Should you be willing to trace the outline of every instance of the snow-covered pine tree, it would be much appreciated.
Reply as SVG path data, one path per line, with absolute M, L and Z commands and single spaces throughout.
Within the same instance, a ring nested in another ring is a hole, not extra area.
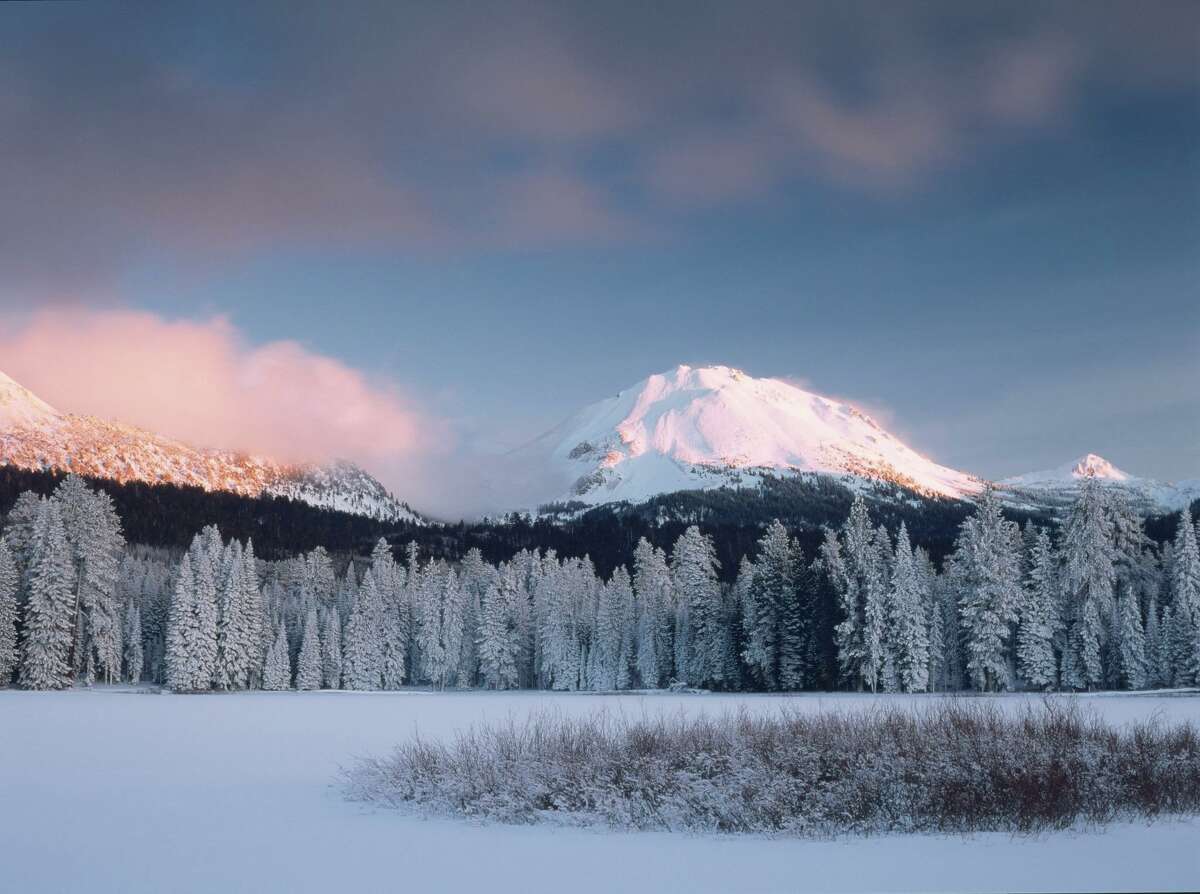
M 516 591 L 516 584 L 510 570 L 505 569 L 484 596 L 478 646 L 481 675 L 485 686 L 490 689 L 511 689 L 518 685 L 517 657 L 519 648 L 512 619 L 512 606 Z
M 72 680 L 71 651 L 74 632 L 74 570 L 58 504 L 48 501 L 41 504 L 28 571 L 28 589 L 24 612 L 19 673 L 19 682 L 22 688 L 44 690 L 69 688 Z
M 1104 495 L 1096 481 L 1090 477 L 1086 478 L 1065 524 L 1061 553 L 1063 562 L 1061 583 L 1068 612 L 1068 632 L 1067 647 L 1071 652 L 1070 675 L 1064 675 L 1063 685 L 1074 689 L 1095 688 L 1104 680 L 1101 653 L 1107 633 L 1102 620 L 1112 614 L 1115 581 L 1113 531 Z
M 878 687 L 885 659 L 884 638 L 887 621 L 886 603 L 889 574 L 885 559 L 880 553 L 881 540 L 872 528 L 865 502 L 857 494 L 838 537 L 827 531 L 822 550 L 822 563 L 840 599 L 841 619 L 835 628 L 839 667 L 845 682 L 858 689 Z
M 597 606 L 596 629 L 596 640 L 592 654 L 594 658 L 594 670 L 591 681 L 593 689 L 602 690 L 628 689 L 630 681 L 630 651 L 632 639 L 632 588 L 629 575 L 624 567 L 618 567 L 607 584 L 602 586 Z
M 1039 527 L 1035 533 L 1028 561 L 1024 597 L 1020 612 L 1017 635 L 1017 654 L 1018 672 L 1027 685 L 1035 689 L 1042 690 L 1054 688 L 1057 683 L 1057 662 L 1055 652 L 1055 639 L 1060 626 L 1059 613 L 1059 593 L 1057 583 L 1057 560 L 1048 533 Z
M 72 648 L 74 667 L 90 682 L 94 671 L 108 682 L 120 678 L 122 621 L 117 589 L 121 558 L 125 545 L 121 524 L 110 497 L 104 492 L 91 490 L 80 476 L 70 475 L 56 488 L 52 500 L 60 505 L 64 528 L 71 551 L 75 574 L 73 590 L 76 634 Z
M 322 678 L 321 643 L 317 608 L 315 601 L 308 611 L 304 627 L 301 646 L 298 657 L 296 673 L 296 689 L 309 691 L 321 688 Z
M 794 577 L 797 564 L 796 547 L 784 526 L 776 519 L 771 523 L 758 543 L 758 552 L 749 586 L 748 599 L 752 614 L 747 620 L 742 658 L 756 681 L 765 689 L 776 690 L 780 688 L 780 658 L 785 606 L 796 598 L 796 582 Z
M 999 501 L 989 487 L 983 495 L 974 514 L 965 519 L 959 531 L 953 563 L 959 592 L 960 617 L 966 648 L 966 670 L 974 687 L 982 691 L 996 691 L 1009 688 L 1011 681 L 1009 665 L 1012 628 L 1018 619 L 1018 608 L 1021 602 L 1020 583 L 1019 528 L 1003 518 Z
M 4 538 L 0 538 L 0 688 L 8 687 L 16 671 L 18 658 L 17 621 L 18 612 L 17 597 L 19 581 L 17 567 L 7 543 Z
M 217 637 L 217 589 L 215 579 L 214 561 L 218 561 L 223 551 L 219 533 L 213 525 L 194 540 L 189 552 L 191 558 L 194 586 L 190 617 L 187 625 L 188 647 L 193 676 L 188 689 L 198 691 L 211 689 L 216 677 Z
M 891 581 L 890 603 L 892 616 L 892 637 L 898 682 L 901 690 L 907 692 L 923 692 L 928 689 L 929 651 L 926 605 L 929 597 L 922 591 L 906 526 L 902 521 L 897 540 L 895 565 Z
M 381 686 L 385 689 L 399 689 L 406 677 L 409 644 L 412 633 L 410 621 L 411 602 L 414 592 L 420 592 L 420 582 L 416 581 L 409 587 L 404 569 L 395 562 L 390 545 L 381 536 L 372 551 L 371 565 L 378 591 L 379 635 L 381 650 Z
M 724 681 L 723 645 L 721 628 L 723 616 L 721 592 L 717 574 L 719 566 L 712 540 L 695 526 L 689 526 L 674 544 L 671 564 L 673 588 L 682 605 L 686 605 L 686 677 L 681 679 L 690 685 L 709 687 L 722 685 Z
M 637 667 L 641 686 L 648 688 L 661 688 L 669 681 L 674 669 L 672 641 L 673 628 L 672 613 L 673 600 L 669 567 L 664 553 L 642 537 L 635 550 L 632 583 L 637 603 Z
M 928 691 L 944 690 L 947 662 L 947 638 L 944 614 L 941 610 L 937 585 L 938 575 L 928 554 L 923 547 L 918 547 L 913 550 L 915 571 L 917 576 L 919 591 L 922 595 L 926 627 L 929 656 L 928 667 Z
M 1189 508 L 1185 506 L 1181 512 L 1173 547 L 1170 571 L 1173 611 L 1173 642 L 1174 686 L 1191 686 L 1200 681 L 1200 546 Z
M 326 610 L 321 640 L 322 668 L 322 684 L 325 689 L 340 689 L 342 685 L 342 633 L 339 615 L 335 605 Z
M 217 648 L 215 663 L 215 686 L 219 689 L 242 689 L 247 685 L 249 664 L 249 650 L 250 642 L 245 629 L 247 614 L 243 601 L 244 596 L 242 546 L 234 540 L 224 552 L 218 577 Z
M 416 621 L 418 649 L 422 664 L 421 677 L 443 690 L 459 665 L 463 634 L 463 595 L 456 572 L 444 563 L 439 562 L 422 574 L 421 594 L 416 607 Z
M 262 676 L 262 688 L 266 690 L 277 691 L 292 689 L 290 660 L 287 635 L 283 625 L 279 624 L 271 647 L 268 651 L 265 661 Z
M 382 688 L 383 660 L 383 646 L 381 640 L 381 618 L 379 589 L 375 579 L 374 569 L 368 569 L 358 590 L 344 634 L 343 649 L 343 678 L 346 689 L 365 691 Z
M 124 622 L 123 638 L 125 679 L 134 684 L 139 683 L 142 679 L 144 659 L 141 618 L 140 610 L 135 602 L 131 601 L 127 605 Z
M 170 603 L 166 632 L 165 649 L 166 686 L 175 691 L 187 691 L 192 688 L 195 675 L 190 647 L 191 641 L 190 629 L 195 595 L 195 581 L 190 554 L 185 553 L 178 567 Z
M 484 561 L 479 549 L 474 547 L 468 551 L 460 565 L 458 573 L 462 604 L 462 634 L 459 652 L 459 666 L 455 673 L 458 687 L 470 687 L 476 684 L 478 664 L 476 645 L 483 596 L 494 577 L 494 569 Z
M 1122 686 L 1128 689 L 1141 689 L 1146 687 L 1149 674 L 1145 634 L 1138 599 L 1134 591 L 1122 587 L 1118 590 L 1117 601 L 1116 658 L 1117 666 L 1115 675 Z

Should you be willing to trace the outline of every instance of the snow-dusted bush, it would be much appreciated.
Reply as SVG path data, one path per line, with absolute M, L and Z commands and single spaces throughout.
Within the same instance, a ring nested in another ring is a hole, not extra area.
M 1126 817 L 1200 812 L 1200 736 L 1191 724 L 1166 725 L 1156 720 L 1116 728 L 1071 704 L 1053 701 L 1008 712 L 988 701 L 945 699 L 916 711 L 887 706 L 856 713 L 783 711 L 770 717 L 743 712 L 713 717 L 666 716 L 632 720 L 604 713 L 578 718 L 543 713 L 527 721 L 475 727 L 447 743 L 413 739 L 386 758 L 363 760 L 344 774 L 348 797 L 394 807 L 523 823 L 550 821 L 628 828 L 819 835 L 897 831 L 1041 830 Z

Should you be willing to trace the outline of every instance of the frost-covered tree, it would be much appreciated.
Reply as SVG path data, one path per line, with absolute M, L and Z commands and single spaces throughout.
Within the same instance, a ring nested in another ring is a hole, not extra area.
M 441 563 L 423 574 L 416 614 L 417 639 L 422 665 L 422 677 L 443 690 L 459 666 L 463 637 L 463 594 L 456 571 Z
M 17 567 L 6 541 L 0 537 L 0 688 L 7 687 L 12 679 L 17 667 L 18 650 L 17 629 L 17 595 L 19 581 Z
M 384 649 L 381 636 L 382 616 L 381 599 L 373 568 L 366 572 L 358 589 L 350 617 L 344 632 L 343 653 L 343 677 L 346 688 L 354 690 L 373 690 L 382 688 L 383 678 Z
M 380 538 L 373 550 L 371 558 L 371 569 L 375 579 L 378 598 L 377 603 L 381 657 L 380 677 L 382 689 L 398 689 L 405 681 L 410 638 L 412 634 L 410 618 L 413 595 L 420 590 L 420 580 L 408 582 L 404 568 L 396 564 L 390 547 L 385 539 Z M 414 551 L 412 568 L 416 568 Z
M 484 595 L 478 645 L 480 672 L 485 686 L 490 689 L 511 689 L 518 685 L 517 657 L 521 648 L 513 620 L 513 609 L 517 588 L 511 570 L 505 570 Z
M 1140 689 L 1146 687 L 1149 674 L 1145 634 L 1137 597 L 1133 592 L 1122 588 L 1117 594 L 1117 628 L 1116 635 L 1117 647 L 1116 658 L 1117 664 L 1116 675 L 1121 685 L 1129 689 Z
M 272 645 L 267 653 L 262 674 L 262 689 L 276 691 L 291 689 L 291 670 L 287 635 L 282 623 L 277 628 Z
M 841 617 L 835 629 L 839 668 L 845 681 L 856 688 L 878 689 L 886 660 L 885 643 L 889 573 L 886 559 L 880 552 L 882 541 L 871 525 L 865 502 L 858 494 L 837 537 L 828 531 L 822 549 L 822 563 L 839 597 Z
M 116 590 L 121 558 L 125 543 L 119 518 L 108 494 L 91 490 L 80 476 L 68 475 L 56 489 L 51 499 L 59 508 L 73 566 L 72 595 L 72 618 L 74 629 L 71 650 L 71 662 L 76 673 L 90 683 L 97 674 L 110 683 L 121 675 L 121 632 L 122 622 Z
M 1048 534 L 1043 528 L 1035 532 L 1027 567 L 1024 597 L 1021 607 L 1017 635 L 1017 655 L 1018 671 L 1022 679 L 1033 689 L 1048 689 L 1056 686 L 1058 673 L 1055 649 L 1055 640 L 1060 626 L 1057 578 L 1057 560 Z
M 747 596 L 750 615 L 746 620 L 745 643 L 742 657 L 757 682 L 766 689 L 779 689 L 781 650 L 784 627 L 784 614 L 788 604 L 796 599 L 796 547 L 785 527 L 776 519 L 771 523 L 758 543 L 758 556 L 753 565 Z
M 1010 648 L 1013 625 L 1018 621 L 1018 609 L 1021 603 L 1020 572 L 1020 532 L 1016 525 L 1003 519 L 999 501 L 990 487 L 982 497 L 975 513 L 964 521 L 957 540 L 953 565 L 959 594 L 959 604 L 966 654 L 966 670 L 974 687 L 983 691 L 1007 689 L 1011 685 Z
M 642 687 L 659 688 L 668 683 L 673 671 L 673 600 L 670 572 L 664 553 L 642 537 L 634 551 L 634 570 L 632 581 L 636 601 L 637 621 L 636 640 L 637 668 Z
M 625 689 L 630 686 L 633 639 L 633 601 L 631 579 L 625 567 L 617 567 L 610 581 L 601 588 L 595 624 L 595 642 L 592 650 L 593 668 L 591 675 L 591 688 L 601 690 Z
M 131 601 L 127 605 L 124 621 L 124 655 L 125 679 L 132 683 L 139 683 L 142 678 L 144 661 L 143 638 L 140 609 L 136 603 Z
M 179 565 L 171 598 L 166 633 L 165 664 L 167 687 L 176 691 L 186 691 L 192 688 L 195 676 L 190 649 L 189 631 L 193 609 L 195 586 L 190 554 L 185 554 Z
M 301 646 L 298 657 L 296 673 L 296 689 L 301 690 L 316 690 L 321 687 L 322 677 L 321 642 L 317 608 L 315 604 L 308 611 L 304 627 Z
M 1175 686 L 1194 685 L 1200 678 L 1200 552 L 1196 530 L 1193 524 L 1189 507 L 1182 510 L 1172 550 L 1170 572 L 1173 612 L 1173 681 Z
M 1068 635 L 1066 646 L 1071 655 L 1062 685 L 1075 689 L 1094 688 L 1103 682 L 1102 649 L 1106 639 L 1104 619 L 1112 614 L 1115 582 L 1113 528 L 1103 492 L 1094 479 L 1089 477 L 1085 481 L 1066 521 L 1062 544 L 1062 572 L 1061 581 L 1067 613 Z
M 890 604 L 892 616 L 892 636 L 898 681 L 901 689 L 906 692 L 925 692 L 928 688 L 929 650 L 926 606 L 930 598 L 923 590 L 923 583 L 918 574 L 906 525 L 902 522 L 897 541 L 895 565 L 891 580 Z
M 28 572 L 27 598 L 24 609 L 19 675 L 19 683 L 23 688 L 44 690 L 69 688 L 72 679 L 71 652 L 74 633 L 74 570 L 58 503 L 45 501 L 40 507 Z
M 682 652 L 685 674 L 680 680 L 694 686 L 718 686 L 724 683 L 724 649 L 722 623 L 724 613 L 720 586 L 717 575 L 719 566 L 712 541 L 695 526 L 690 526 L 677 540 L 673 549 L 671 566 L 673 589 L 686 612 L 681 610 L 680 617 L 685 618 L 683 634 L 685 644 Z
M 321 640 L 322 668 L 322 682 L 325 689 L 339 689 L 342 685 L 342 633 L 339 615 L 335 607 L 326 611 Z

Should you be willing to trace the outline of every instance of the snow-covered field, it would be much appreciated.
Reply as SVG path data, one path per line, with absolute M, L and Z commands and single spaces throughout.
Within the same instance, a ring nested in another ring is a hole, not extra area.
M 548 708 L 574 714 L 602 709 L 622 712 L 772 710 L 784 699 L 803 709 L 866 707 L 870 696 L 554 695 L 543 693 L 256 693 L 198 696 L 144 694 L 118 688 L 60 693 L 0 691 L 0 889 L 20 892 L 263 891 L 583 891 L 1184 890 L 1200 888 L 1200 819 L 1117 824 L 1098 831 L 1048 834 L 1033 839 L 986 833 L 968 838 L 916 835 L 820 841 L 474 825 L 451 820 L 426 820 L 345 802 L 335 785 L 338 768 L 358 755 L 379 754 L 409 735 L 443 736 L 481 719 L 505 719 Z M 1117 723 L 1154 714 L 1200 723 L 1200 694 L 1086 696 L 1086 703 Z M 893 697 L 913 705 L 929 697 Z M 1011 695 L 1003 704 L 1019 705 L 1024 698 Z

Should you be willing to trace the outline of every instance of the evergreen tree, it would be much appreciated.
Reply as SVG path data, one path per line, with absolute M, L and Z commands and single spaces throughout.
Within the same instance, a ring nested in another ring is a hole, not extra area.
M 959 591 L 960 616 L 966 648 L 966 668 L 974 687 L 985 692 L 1009 688 L 1011 682 L 1009 649 L 1013 625 L 1018 621 L 1018 608 L 1021 602 L 1020 583 L 1019 528 L 1002 517 L 1000 504 L 990 487 L 984 494 L 974 515 L 965 520 L 960 530 L 955 552 L 954 565 Z
M 489 588 L 484 597 L 478 647 L 480 670 L 485 686 L 490 689 L 514 689 L 518 683 L 517 657 L 519 652 L 512 616 L 512 609 L 516 588 L 511 573 L 502 573 L 496 583 Z
M 190 626 L 193 610 L 195 584 L 190 554 L 185 554 L 179 565 L 171 598 L 166 633 L 165 664 L 167 687 L 175 691 L 186 691 L 192 689 L 195 675 L 190 648 Z
M 902 522 L 897 542 L 895 566 L 891 582 L 891 603 L 893 622 L 893 636 L 897 674 L 900 687 L 904 692 L 924 692 L 928 689 L 929 651 L 926 606 L 928 598 L 923 591 L 914 560 L 906 525 Z
M 287 635 L 282 623 L 277 626 L 273 643 L 266 656 L 262 677 L 262 689 L 276 691 L 291 689 L 291 671 Z
M 602 690 L 624 689 L 629 687 L 632 640 L 632 588 L 629 574 L 622 566 L 614 571 L 611 581 L 602 588 L 597 607 L 596 628 L 596 641 L 593 651 L 595 671 L 592 676 L 592 688 Z
M 682 632 L 685 644 L 682 653 L 686 675 L 680 680 L 694 686 L 720 686 L 724 681 L 724 662 L 721 624 L 723 613 L 721 593 L 717 575 L 719 567 L 712 541 L 695 526 L 690 526 L 676 541 L 672 556 L 672 585 L 682 605 L 686 605 L 686 613 L 680 612 L 685 628 Z
M 641 685 L 648 688 L 660 688 L 668 682 L 673 672 L 672 621 L 672 608 L 673 600 L 669 568 L 663 551 L 655 547 L 642 537 L 634 553 L 634 570 L 632 582 L 637 603 L 637 667 Z
M 6 541 L 0 537 L 0 688 L 7 687 L 12 680 L 17 667 L 18 650 L 17 645 L 17 618 L 18 614 L 17 595 L 19 581 L 17 567 Z
M 128 681 L 135 684 L 142 680 L 144 658 L 142 637 L 141 614 L 137 604 L 131 601 L 127 606 L 124 623 L 124 655 L 125 677 Z
M 1171 583 L 1173 606 L 1173 642 L 1174 686 L 1193 686 L 1200 678 L 1200 552 L 1196 530 L 1193 525 L 1189 507 L 1182 509 L 1172 552 Z
M 1063 685 L 1077 689 L 1097 687 L 1104 680 L 1101 655 L 1106 636 L 1102 618 L 1112 614 L 1115 578 L 1114 561 L 1113 528 L 1100 486 L 1090 477 L 1085 480 L 1065 525 L 1062 549 L 1063 558 L 1062 585 L 1068 609 L 1068 630 L 1067 649 L 1071 651 L 1070 676 L 1064 675 Z
M 780 656 L 785 606 L 795 599 L 796 582 L 794 577 L 797 563 L 794 544 L 786 529 L 779 521 L 774 520 L 758 543 L 758 557 L 754 564 L 747 600 L 752 609 L 745 635 L 746 641 L 742 657 L 756 680 L 766 689 L 780 689 Z
M 322 674 L 321 646 L 317 608 L 315 604 L 309 608 L 305 623 L 301 647 L 298 658 L 296 674 L 296 689 L 309 691 L 321 688 Z
M 1117 676 L 1121 684 L 1127 689 L 1142 689 L 1147 685 L 1148 671 L 1146 641 L 1140 610 L 1136 596 L 1122 587 L 1117 596 L 1118 614 L 1117 641 L 1119 648 L 1117 656 Z
M 1056 558 L 1047 532 L 1042 528 L 1035 533 L 1027 570 L 1024 600 L 1021 608 L 1017 636 L 1017 657 L 1020 676 L 1030 686 L 1036 689 L 1052 689 L 1057 684 L 1057 666 L 1054 642 L 1060 625 L 1058 609 L 1059 599 L 1057 581 Z
M 382 688 L 383 664 L 383 646 L 380 635 L 381 623 L 380 596 L 373 569 L 367 571 L 358 590 L 345 631 L 344 641 L 343 666 L 344 685 L 350 690 L 373 690 Z
M 342 685 L 342 634 L 340 620 L 336 608 L 332 608 L 326 611 L 324 628 L 321 640 L 322 654 L 322 680 L 324 688 L 331 689 L 340 689 Z
M 56 503 L 46 502 L 40 509 L 28 574 L 29 578 L 28 595 L 24 610 L 19 676 L 20 685 L 25 688 L 44 690 L 69 688 L 72 679 L 71 650 L 74 635 L 73 602 L 74 571 L 59 508 Z

